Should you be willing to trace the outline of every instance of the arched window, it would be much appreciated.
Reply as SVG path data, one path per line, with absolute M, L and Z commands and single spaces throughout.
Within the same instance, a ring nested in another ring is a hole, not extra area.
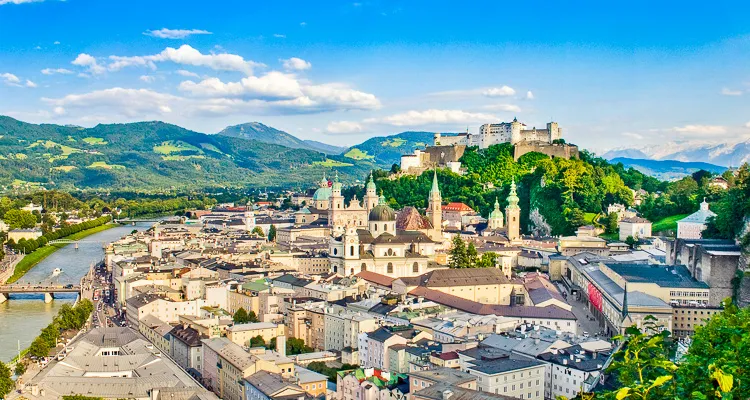
M 333 272 L 336 273 L 337 273 L 337 266 L 334 265 L 333 268 Z
M 393 249 L 389 248 L 386 253 L 387 256 L 393 256 L 394 252 L 393 254 Z
M 350 274 L 353 275 L 354 274 L 354 270 L 352 267 L 350 270 Z
M 389 262 L 387 265 L 387 273 L 393 273 L 393 264 Z
M 355 250 L 354 251 L 354 246 L 350 246 L 350 256 L 354 256 Z
M 414 262 L 413 265 L 413 273 L 418 273 L 419 271 L 419 264 L 416 262 Z
M 361 271 L 365 271 L 367 270 L 367 266 L 366 263 L 362 263 L 361 266 Z

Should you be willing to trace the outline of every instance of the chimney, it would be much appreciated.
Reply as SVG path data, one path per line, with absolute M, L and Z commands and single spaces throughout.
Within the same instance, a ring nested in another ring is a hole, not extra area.
M 284 335 L 280 335 L 276 337 L 276 350 L 281 356 L 286 357 L 286 336 Z
M 453 393 L 451 390 L 447 389 L 442 392 L 442 400 L 446 400 L 450 399 L 453 395 Z

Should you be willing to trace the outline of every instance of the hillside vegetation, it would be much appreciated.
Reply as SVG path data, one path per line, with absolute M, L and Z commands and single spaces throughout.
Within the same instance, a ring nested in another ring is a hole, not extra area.
M 188 189 L 200 189 L 214 187 L 229 187 L 303 185 L 319 180 L 325 171 L 335 167 L 343 179 L 353 180 L 364 176 L 375 166 L 368 160 L 352 160 L 343 156 L 328 156 L 316 150 L 290 147 L 225 135 L 207 135 L 162 122 L 147 122 L 100 125 L 90 128 L 44 124 L 40 125 L 26 123 L 7 117 L 0 117 L 0 186 L 14 186 L 58 188 L 67 189 L 82 188 L 131 189 L 158 191 L 175 188 Z

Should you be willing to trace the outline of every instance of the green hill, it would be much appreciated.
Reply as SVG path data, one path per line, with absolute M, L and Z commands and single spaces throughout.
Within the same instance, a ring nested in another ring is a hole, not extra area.
M 276 186 L 303 185 L 318 180 L 325 171 L 335 167 L 343 179 L 361 179 L 374 165 L 368 161 L 353 162 L 341 156 L 327 156 L 318 151 L 291 147 L 224 135 L 207 135 L 162 122 L 146 122 L 98 125 L 92 128 L 43 124 L 31 124 L 0 116 L 0 186 L 37 186 L 64 188 L 97 188 L 154 190 L 175 188 L 244 187 L 250 185 Z
M 416 149 L 423 149 L 425 145 L 432 144 L 433 140 L 434 132 L 409 131 L 389 136 L 381 137 L 373 137 L 358 145 L 350 147 L 342 154 L 351 160 L 370 160 L 383 167 L 388 168 L 395 163 L 400 163 L 400 156 L 406 154 L 411 154 Z
M 302 140 L 286 132 L 270 127 L 258 122 L 252 122 L 228 127 L 218 133 L 218 135 L 259 141 L 264 143 L 275 144 L 291 148 L 312 150 L 332 155 L 341 154 L 345 148 L 309 140 Z

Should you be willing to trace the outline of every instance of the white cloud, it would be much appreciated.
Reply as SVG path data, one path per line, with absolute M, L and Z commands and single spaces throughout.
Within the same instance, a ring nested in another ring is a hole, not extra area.
M 316 85 L 305 81 L 300 81 L 293 75 L 276 71 L 272 71 L 262 76 L 258 77 L 253 76 L 244 78 L 237 82 L 223 82 L 217 78 L 209 78 L 200 82 L 184 81 L 179 85 L 179 89 L 194 96 L 209 98 L 229 98 L 261 100 L 272 102 L 276 106 L 295 108 L 301 110 L 320 111 L 338 109 L 376 109 L 380 107 L 380 102 L 374 95 L 352 89 L 342 84 L 333 83 Z
M 38 45 L 34 48 L 37 50 L 41 50 L 42 49 L 40 45 L 39 47 Z
M 199 76 L 198 74 L 190 71 L 184 70 L 179 70 L 175 71 L 177 74 L 185 77 L 193 77 L 198 78 Z
M 621 135 L 632 139 L 639 140 L 640 140 L 644 139 L 643 135 L 637 133 L 631 132 L 625 132 Z
M 103 110 L 108 113 L 115 114 L 129 118 L 142 118 L 150 116 L 157 116 L 171 113 L 174 104 L 180 100 L 177 96 L 160 93 L 145 89 L 127 89 L 120 87 L 95 91 L 83 94 L 71 94 L 59 99 L 42 98 L 42 100 L 52 106 L 55 113 L 59 115 L 67 113 L 73 108 L 89 114 L 93 110 Z
M 527 91 L 526 95 L 526 99 L 530 100 L 534 99 L 534 93 L 533 95 L 532 91 Z
M 12 86 L 20 86 L 21 81 L 16 75 L 9 73 L 0 73 L 0 78 L 3 82 L 4 84 Z
M 519 106 L 511 104 L 496 104 L 492 105 L 487 105 L 482 107 L 483 109 L 490 110 L 508 112 L 521 112 L 521 108 Z
M 110 71 L 117 71 L 126 67 L 138 66 L 143 67 L 156 68 L 155 63 L 168 61 L 178 64 L 207 67 L 215 70 L 236 71 L 251 75 L 255 67 L 265 66 L 264 64 L 244 59 L 242 56 L 227 53 L 209 54 L 204 54 L 188 45 L 183 45 L 177 49 L 169 47 L 157 54 L 145 56 L 131 56 L 127 57 L 117 56 L 111 56 L 109 57 L 112 62 L 107 66 Z
M 365 120 L 366 123 L 378 123 L 387 124 L 395 126 L 412 126 L 469 124 L 482 123 L 498 119 L 493 115 L 482 113 L 475 113 L 458 110 L 450 110 L 428 109 L 430 110 L 418 111 L 414 110 L 381 118 L 370 118 Z
M 489 97 L 501 97 L 512 96 L 517 92 L 513 88 L 503 85 L 505 86 L 488 88 L 482 91 L 482 95 Z
M 85 67 L 87 68 L 89 73 L 95 75 L 101 74 L 105 72 L 106 68 L 98 64 L 98 62 L 95 57 L 84 53 L 80 53 L 71 63 L 74 65 Z
M 680 134 L 683 136 L 703 136 L 710 135 L 719 136 L 723 135 L 727 133 L 727 129 L 725 126 L 717 125 L 686 125 L 684 126 L 671 128 L 671 130 Z
M 42 70 L 41 69 L 41 73 L 45 75 L 62 74 L 71 74 L 74 72 L 63 68 L 52 69 L 50 68 L 46 68 Z
M 328 133 L 336 134 L 359 133 L 363 131 L 363 127 L 360 123 L 349 121 L 336 121 L 328 124 L 326 129 Z
M 722 88 L 721 94 L 723 95 L 730 96 L 740 96 L 744 93 L 742 91 L 738 90 L 734 90 L 727 88 Z
M 301 21 L 300 26 L 304 27 L 308 24 L 306 22 L 302 22 Z
M 25 83 L 25 86 L 31 88 L 36 88 L 37 86 L 37 84 L 32 81 L 27 79 Z
M 151 83 L 154 82 L 155 78 L 155 77 L 147 75 L 143 75 L 139 77 L 140 80 L 147 83 Z
M 56 41 L 52 43 L 55 45 L 59 45 L 62 43 L 60 41 Z
M 284 34 L 276 34 L 276 33 L 272 35 L 276 38 L 286 38 L 286 35 Z
M 191 35 L 209 35 L 213 33 L 208 31 L 203 30 L 193 29 L 188 30 L 182 29 L 171 29 L 163 28 L 158 30 L 149 30 L 142 33 L 145 35 L 165 39 L 182 39 L 187 37 Z
M 467 97 L 474 96 L 497 97 L 515 96 L 516 90 L 506 85 L 498 87 L 489 87 L 464 90 L 453 90 L 430 93 L 429 96 L 446 97 Z
M 45 0 L 0 0 L 0 7 L 1 5 L 12 4 L 22 4 L 26 3 L 41 2 Z
M 306 70 L 311 68 L 311 63 L 302 59 L 295 57 L 287 59 L 280 59 L 284 68 L 285 69 L 291 71 L 301 71 Z

